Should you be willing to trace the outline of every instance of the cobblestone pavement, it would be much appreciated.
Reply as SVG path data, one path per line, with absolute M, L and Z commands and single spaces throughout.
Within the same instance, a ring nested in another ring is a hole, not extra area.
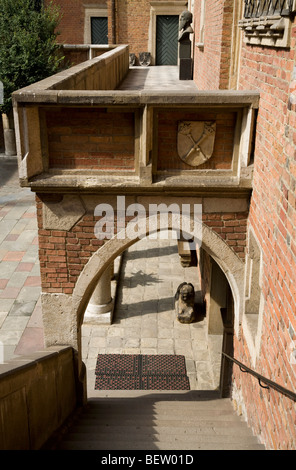
M 208 336 L 206 319 L 201 316 L 198 321 L 190 325 L 180 324 L 176 319 L 174 307 L 174 296 L 179 284 L 185 280 L 193 283 L 197 291 L 199 290 L 197 268 L 182 268 L 178 254 L 176 240 L 150 240 L 144 239 L 134 245 L 124 254 L 112 326 L 101 326 L 83 325 L 83 357 L 88 370 L 89 395 L 93 394 L 95 374 L 94 373 L 96 357 L 100 353 L 180 354 L 185 356 L 188 373 L 192 389 L 214 389 L 218 385 L 220 366 L 221 336 Z M 0 346 L 4 345 L 4 360 L 8 360 L 17 355 L 23 355 L 44 348 L 40 300 L 41 293 L 36 214 L 34 194 L 27 188 L 21 188 L 19 184 L 16 158 L 0 155 L 1 170 L 0 175 Z
M 16 157 L 7 157 L 1 153 L 0 158 L 1 169 L 0 174 L 0 337 L 2 356 L 4 353 L 4 360 L 9 360 L 15 355 L 24 354 L 43 347 L 43 335 L 40 302 L 40 272 L 38 256 L 38 245 L 35 200 L 34 194 L 27 188 L 21 188 L 19 183 Z
M 83 325 L 82 335 L 83 343 L 83 355 L 88 371 L 88 390 L 89 396 L 95 396 L 105 392 L 94 392 L 94 370 L 98 353 L 145 354 L 178 354 L 185 356 L 187 372 L 190 380 L 191 389 L 212 390 L 218 388 L 219 382 L 222 340 L 221 336 L 211 336 L 207 334 L 207 322 L 202 314 L 197 315 L 197 321 L 191 324 L 181 324 L 176 318 L 174 300 L 174 295 L 180 283 L 185 281 L 193 284 L 197 293 L 200 289 L 196 267 L 183 268 L 180 262 L 176 240 L 150 240 L 146 238 L 136 243 L 124 254 L 112 326 L 99 326 Z

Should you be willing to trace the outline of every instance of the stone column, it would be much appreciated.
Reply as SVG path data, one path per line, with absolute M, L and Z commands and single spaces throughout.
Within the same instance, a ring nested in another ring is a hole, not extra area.
M 84 318 L 84 323 L 93 324 L 101 324 L 110 325 L 112 321 L 114 302 L 112 298 L 111 291 L 111 281 L 113 274 L 113 265 L 110 265 L 101 276 L 101 277 L 92 295 L 85 313 Z
M 5 150 L 5 154 L 8 156 L 14 156 L 17 154 L 15 136 L 14 122 L 12 112 L 11 115 L 7 116 L 9 115 L 2 114 L 3 127 L 4 138 Z

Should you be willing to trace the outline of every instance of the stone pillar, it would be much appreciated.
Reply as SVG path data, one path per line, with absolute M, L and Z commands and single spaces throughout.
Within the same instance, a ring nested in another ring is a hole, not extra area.
M 178 241 L 178 252 L 180 259 L 181 264 L 184 268 L 188 267 L 197 266 L 197 259 L 196 246 L 193 250 L 192 243 L 193 245 L 193 240 L 185 240 L 181 235 L 181 237 Z
M 111 293 L 111 281 L 113 274 L 113 263 L 105 271 L 102 275 L 92 295 L 85 313 L 84 318 L 84 323 L 93 324 L 101 324 L 110 325 L 112 321 L 113 310 L 114 304 Z
M 193 63 L 191 55 L 191 41 L 192 40 L 188 39 L 187 40 L 180 42 L 179 51 L 179 61 L 180 65 L 179 72 L 179 79 L 182 80 L 192 80 L 193 67 Z
M 15 133 L 13 115 L 9 116 L 2 113 L 3 131 L 4 135 L 5 153 L 8 156 L 14 156 L 17 154 L 15 137 Z

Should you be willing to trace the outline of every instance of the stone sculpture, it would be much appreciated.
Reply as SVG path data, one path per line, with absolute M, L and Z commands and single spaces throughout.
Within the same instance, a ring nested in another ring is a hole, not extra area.
M 130 53 L 129 56 L 129 63 L 130 67 L 134 66 L 136 62 L 136 55 L 134 53 Z
M 151 62 L 151 53 L 149 52 L 140 52 L 139 55 L 139 62 L 141 66 L 146 66 L 146 67 L 150 66 Z
M 190 40 L 189 39 L 189 37 L 193 32 L 191 25 L 193 17 L 191 12 L 187 10 L 186 10 L 181 13 L 179 21 L 179 31 L 181 31 L 179 38 L 179 43 Z
M 180 15 L 179 24 L 179 29 L 180 33 L 178 41 L 180 45 L 179 50 L 179 63 L 180 61 L 179 76 L 180 80 L 192 80 L 192 68 L 191 45 L 190 34 L 192 34 L 193 30 L 191 26 L 192 20 L 192 13 L 187 10 Z
M 193 286 L 191 283 L 183 282 L 179 286 L 175 295 L 175 307 L 178 321 L 181 323 L 186 323 L 188 324 L 194 322 L 194 309 L 195 291 Z
M 180 121 L 178 124 L 178 143 L 177 141 L 178 154 L 182 161 L 191 166 L 195 167 L 201 165 L 211 158 L 214 148 L 216 129 L 216 122 L 206 121 Z

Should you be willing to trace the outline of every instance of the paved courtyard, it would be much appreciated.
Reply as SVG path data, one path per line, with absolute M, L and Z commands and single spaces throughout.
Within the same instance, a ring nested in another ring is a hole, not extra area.
M 117 280 L 117 296 L 112 326 L 101 326 L 83 325 L 83 358 L 88 370 L 88 383 L 89 393 L 93 394 L 95 376 L 94 372 L 97 355 L 101 353 L 181 354 L 185 356 L 187 369 L 192 389 L 215 389 L 219 384 L 221 336 L 207 336 L 207 320 L 201 314 L 196 322 L 189 325 L 180 324 L 176 319 L 174 307 L 174 296 L 178 286 L 183 281 L 192 282 L 198 293 L 199 287 L 196 267 L 182 268 L 178 254 L 176 240 L 153 240 L 143 239 L 131 247 L 123 256 L 121 273 Z M 38 256 L 37 225 L 34 194 L 28 188 L 20 188 L 18 178 L 16 158 L 1 155 L 0 192 L 0 339 L 1 353 L 5 361 L 17 356 L 43 349 L 43 332 L 40 299 L 40 272 Z
M 190 324 L 181 324 L 176 318 L 174 300 L 174 295 L 180 283 L 185 281 L 193 284 L 198 295 L 200 289 L 196 267 L 183 268 L 180 262 L 176 240 L 150 240 L 145 238 L 132 246 L 124 253 L 122 267 L 119 278 L 117 299 L 112 326 L 99 326 L 83 325 L 83 358 L 88 370 L 89 395 L 95 396 L 99 394 L 93 392 L 95 376 L 94 372 L 97 355 L 106 353 L 137 354 L 173 354 L 185 356 L 187 372 L 190 382 L 191 389 L 212 390 L 218 387 L 219 382 L 222 340 L 221 336 L 208 336 L 207 331 L 207 322 L 202 313 L 197 314 L 197 321 Z

